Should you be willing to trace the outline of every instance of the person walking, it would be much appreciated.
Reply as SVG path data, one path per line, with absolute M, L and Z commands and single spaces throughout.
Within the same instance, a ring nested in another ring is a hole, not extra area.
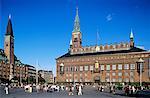
M 9 92 L 9 88 L 8 83 L 6 83 L 5 88 L 5 93 L 8 94 Z
M 78 95 L 79 90 L 79 86 L 77 84 L 76 86 L 76 94 Z
M 40 89 L 40 85 L 38 84 L 36 87 L 37 93 L 39 93 Z
M 30 84 L 29 88 L 29 92 L 32 93 L 32 85 Z
M 70 86 L 69 89 L 69 95 L 73 95 L 72 86 Z
M 129 93 L 129 86 L 126 86 L 125 89 L 125 93 L 128 97 Z
M 82 87 L 83 86 L 79 85 L 79 90 L 78 95 L 82 95 Z

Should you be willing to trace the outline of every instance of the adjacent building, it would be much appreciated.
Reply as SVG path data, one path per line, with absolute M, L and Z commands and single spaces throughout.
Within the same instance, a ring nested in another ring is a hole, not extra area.
M 53 78 L 53 74 L 52 71 L 43 70 L 39 70 L 38 72 L 40 76 L 44 79 L 46 83 L 53 83 L 54 82 Z
M 16 81 L 20 83 L 22 82 L 26 82 L 27 83 L 29 79 L 29 77 L 31 77 L 35 78 L 35 72 L 36 74 L 35 67 L 33 66 L 21 63 L 21 61 L 17 59 L 17 58 L 14 54 L 14 37 L 12 25 L 11 20 L 11 15 L 9 15 L 8 22 L 5 35 L 4 44 L 4 50 L 2 49 L 0 49 L 0 82 L 7 82 L 11 80 Z
M 70 44 L 69 51 L 65 54 L 61 56 L 56 59 L 56 82 L 59 83 L 88 83 L 103 82 L 107 83 L 116 82 L 142 82 L 142 81 L 146 82 L 150 82 L 150 52 L 144 49 L 140 48 L 135 45 L 134 38 L 132 30 L 131 29 L 130 35 L 129 42 L 124 42 L 116 44 L 99 45 L 91 46 L 82 46 L 82 34 L 80 30 L 80 22 L 78 13 L 78 9 L 77 8 L 74 24 L 74 28 L 72 32 L 72 38 L 70 42 Z

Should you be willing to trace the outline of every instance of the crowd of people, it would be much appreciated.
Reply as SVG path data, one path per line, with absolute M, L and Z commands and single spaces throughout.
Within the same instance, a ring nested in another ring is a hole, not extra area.
M 76 90 L 76 95 L 82 95 L 83 94 L 82 89 L 83 89 L 83 85 L 79 84 L 79 85 L 72 86 L 71 84 L 69 87 L 69 91 L 68 89 L 69 93 L 67 94 L 71 95 L 74 95 L 73 91 Z M 67 89 L 66 88 L 66 90 L 67 90 Z
M 33 87 L 35 92 L 36 91 L 37 93 L 44 92 L 53 92 L 57 91 L 57 92 L 61 91 L 65 91 L 69 93 L 68 94 L 69 96 L 74 95 L 83 95 L 83 86 L 84 88 L 83 84 L 75 84 L 77 85 L 73 84 L 63 85 L 59 85 L 49 84 L 51 85 L 45 84 L 41 84 L 35 85 L 30 84 L 26 85 L 23 85 L 24 91 L 28 93 L 32 93 L 33 91 Z M 102 85 L 102 83 L 100 86 L 100 84 L 96 86 L 94 83 L 93 87 L 95 88 L 95 87 L 99 88 L 97 90 L 101 92 L 104 92 L 106 89 L 108 93 L 109 90 L 109 93 L 116 94 L 116 90 L 118 90 L 117 85 L 113 84 Z M 142 90 L 146 88 L 147 87 L 139 87 L 141 88 L 131 85 L 133 86 L 129 85 L 123 85 L 122 91 L 124 91 L 124 94 L 128 96 L 131 95 L 135 94 L 135 92 L 139 91 L 137 90 Z M 9 86 L 7 82 L 5 85 L 5 88 L 4 89 L 6 94 L 10 94 L 9 93 L 10 84 Z

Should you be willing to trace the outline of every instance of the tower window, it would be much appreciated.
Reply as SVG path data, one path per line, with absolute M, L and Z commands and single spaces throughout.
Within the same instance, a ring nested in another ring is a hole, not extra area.
M 74 42 L 77 42 L 79 40 L 76 38 L 74 38 Z
M 8 46 L 8 44 L 5 45 Z

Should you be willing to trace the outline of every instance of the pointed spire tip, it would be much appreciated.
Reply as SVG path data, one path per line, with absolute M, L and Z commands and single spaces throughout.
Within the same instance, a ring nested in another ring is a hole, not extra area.
M 132 27 L 131 29 L 130 38 L 131 38 L 135 37 L 133 35 Z
M 11 19 L 11 14 L 9 14 L 9 19 Z

